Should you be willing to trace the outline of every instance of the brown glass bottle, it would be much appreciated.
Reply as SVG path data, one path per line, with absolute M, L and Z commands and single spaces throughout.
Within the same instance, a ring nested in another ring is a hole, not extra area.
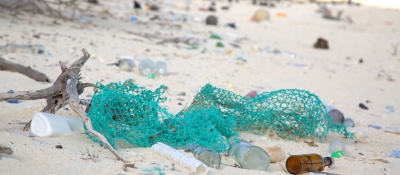
M 323 157 L 317 154 L 305 154 L 303 155 L 293 155 L 288 158 L 286 162 L 286 167 L 289 173 L 294 174 L 299 174 L 314 171 L 323 171 L 325 165 L 326 166 L 330 166 L 334 164 L 334 159 L 333 159 L 329 157 L 321 158 Z

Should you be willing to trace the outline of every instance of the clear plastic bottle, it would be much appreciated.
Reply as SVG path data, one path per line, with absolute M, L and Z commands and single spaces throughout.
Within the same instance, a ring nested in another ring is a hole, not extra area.
M 235 160 L 238 165 L 242 168 L 247 169 L 265 171 L 268 167 L 271 161 L 270 157 L 267 152 L 263 149 L 259 147 L 250 144 L 250 143 L 243 140 L 233 139 L 231 139 L 231 147 L 228 151 L 228 156 Z
M 145 75 L 143 76 L 148 76 L 150 74 L 154 73 L 155 68 L 155 64 L 154 63 L 151 59 L 144 59 L 142 60 L 141 60 L 138 67 L 140 74 Z
M 303 155 L 293 155 L 288 158 L 286 162 L 286 167 L 289 173 L 294 174 L 298 174 L 310 172 L 319 172 L 323 171 L 325 165 L 326 166 L 330 166 L 334 164 L 334 160 L 330 157 L 323 157 L 317 154 L 305 154 Z
M 160 75 L 166 75 L 167 73 L 167 66 L 166 62 L 162 61 L 158 61 L 158 63 L 157 61 L 155 65 L 156 69 L 156 73 Z
M 218 169 L 220 168 L 221 158 L 220 154 L 217 152 L 216 151 L 205 148 L 202 147 L 194 144 L 189 144 L 184 147 L 184 148 L 190 150 L 193 154 L 195 158 L 203 163 L 209 167 L 216 168 L 214 169 Z
M 31 45 L 27 45 L 9 44 L 4 45 L 6 46 L 1 47 L 1 51 L 3 51 L 9 53 L 28 53 L 39 54 L 43 54 L 45 49 L 44 50 L 44 46 L 39 44 Z
M 353 119 L 349 118 L 345 118 L 343 125 L 347 126 L 348 127 L 355 127 L 355 123 Z
M 341 154 L 343 155 L 338 155 L 340 156 L 338 157 L 347 155 L 348 151 L 347 153 L 347 148 L 345 144 L 341 141 L 339 140 L 335 140 L 331 142 L 329 146 L 329 150 L 332 154 L 336 153 L 334 154 Z

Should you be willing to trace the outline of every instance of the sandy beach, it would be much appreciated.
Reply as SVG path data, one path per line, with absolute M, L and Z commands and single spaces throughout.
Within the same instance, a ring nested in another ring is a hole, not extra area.
M 36 81 L 16 72 L 0 71 L 0 92 L 37 90 L 50 87 L 61 73 L 59 61 L 65 62 L 68 66 L 83 55 L 80 48 L 84 48 L 92 55 L 81 70 L 82 81 L 90 83 L 100 82 L 105 84 L 133 79 L 140 85 L 152 90 L 162 85 L 168 86 L 168 100 L 162 104 L 170 113 L 175 114 L 190 105 L 197 92 L 207 83 L 243 96 L 254 89 L 260 93 L 283 89 L 298 89 L 307 90 L 342 111 L 345 117 L 355 120 L 355 126 L 347 129 L 355 134 L 355 138 L 350 139 L 336 133 L 329 134 L 326 140 L 313 139 L 317 147 L 310 146 L 302 139 L 295 141 L 281 138 L 273 134 L 257 135 L 240 131 L 240 138 L 264 149 L 271 146 L 279 146 L 286 154 L 286 158 L 290 155 L 313 153 L 327 156 L 330 141 L 341 140 L 347 145 L 348 155 L 337 159 L 334 166 L 326 167 L 324 172 L 345 175 L 364 174 L 400 175 L 400 159 L 389 156 L 392 150 L 400 150 L 400 135 L 376 129 L 368 126 L 400 127 L 400 10 L 361 5 L 356 7 L 345 4 L 327 5 L 335 15 L 338 10 L 343 10 L 342 21 L 322 19 L 316 3 L 276 3 L 275 8 L 253 5 L 248 1 L 232 3 L 229 10 L 220 10 L 227 2 L 217 2 L 217 12 L 202 12 L 198 8 L 209 6 L 209 1 L 192 1 L 189 12 L 185 10 L 186 1 L 164 1 L 159 12 L 146 11 L 134 12 L 131 0 L 112 1 L 108 0 L 95 7 L 99 11 L 106 9 L 111 15 L 83 16 L 78 20 L 72 21 L 56 19 L 43 15 L 0 9 L 0 47 L 9 44 L 42 44 L 45 48 L 44 54 L 7 53 L 0 50 L 0 56 L 12 62 L 28 66 L 49 76 L 50 83 Z M 167 175 L 194 174 L 190 170 L 154 152 L 149 148 L 118 148 L 119 152 L 129 159 L 136 167 L 123 171 L 123 162 L 117 160 L 115 156 L 88 137 L 82 128 L 79 132 L 59 137 L 28 137 L 22 122 L 26 122 L 46 106 L 46 100 L 21 100 L 17 103 L 0 102 L 0 145 L 12 148 L 13 155 L 0 154 L 0 174 L 8 175 L 15 174 L 146 174 L 145 169 L 167 165 L 175 167 L 161 170 Z M 270 165 L 266 171 L 247 170 L 233 167 L 234 161 L 222 154 L 222 164 L 220 169 L 210 169 L 209 175 L 226 174 L 239 175 L 272 174 L 277 175 L 288 174 L 285 169 L 285 160 Z M 161 40 L 137 36 L 129 32 L 159 34 L 167 37 L 190 36 L 208 41 L 196 49 L 190 49 L 183 43 L 156 44 Z M 137 66 L 145 58 L 167 62 L 169 75 L 158 76 L 154 79 L 140 75 Z M 181 29 L 171 26 L 154 24 L 149 18 L 156 13 L 167 17 L 185 15 L 189 18 L 186 22 L 169 22 L 181 25 Z M 137 68 L 130 72 L 108 65 L 116 62 L 123 57 L 133 58 Z M 270 15 L 270 20 L 257 23 L 249 20 L 257 9 L 266 9 Z M 329 41 L 329 49 L 317 49 L 312 46 L 320 36 Z M 203 21 L 210 13 L 218 17 L 218 26 L 206 26 Z M 210 32 L 221 36 L 224 48 L 216 48 L 217 40 L 210 39 Z M 67 106 L 56 112 L 60 115 L 78 116 Z M 86 88 L 79 98 L 89 99 L 94 93 L 92 88 Z M 97 161 L 87 160 L 87 150 L 98 155 Z M 274 48 L 291 54 L 273 54 Z M 240 49 L 228 43 L 239 40 Z M 236 29 L 225 27 L 226 23 L 235 23 Z M 399 47 L 396 55 L 391 45 L 397 43 Z M 133 16 L 149 24 L 131 21 Z M 361 102 L 370 109 L 365 110 L 358 107 Z M 56 149 L 55 145 L 62 145 L 62 149 Z M 183 91 L 187 96 L 178 96 Z M 352 23 L 346 18 L 351 17 Z

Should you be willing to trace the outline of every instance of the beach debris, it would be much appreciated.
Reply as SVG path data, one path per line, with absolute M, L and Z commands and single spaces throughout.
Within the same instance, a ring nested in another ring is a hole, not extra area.
M 203 44 L 207 41 L 201 39 L 190 36 L 185 36 L 187 35 L 180 37 L 168 38 L 161 41 L 156 44 L 173 43 L 182 43 L 186 44 L 190 46 L 198 46 Z
M 18 100 L 10 99 L 8 99 L 7 102 L 10 103 L 18 103 Z M 10 90 L 8 91 L 6 92 L 8 93 L 14 93 L 14 90 Z
M 380 130 L 381 130 L 392 133 L 400 134 L 400 127 L 394 127 L 396 128 L 390 127 L 384 127 L 376 125 L 370 125 L 372 124 L 368 125 L 368 127 L 374 128 Z
M 81 159 L 85 161 L 89 161 L 90 160 L 94 162 L 98 162 L 99 161 L 99 157 L 98 154 L 96 155 L 94 150 L 93 153 L 90 153 L 89 149 L 86 147 L 86 152 L 81 152 L 81 155 L 86 155 L 86 157 L 81 157 Z
M 228 5 L 221 6 L 221 9 L 224 10 L 229 10 L 230 8 L 230 6 L 229 5 Z
M 257 96 L 258 94 L 259 93 L 255 90 L 253 90 L 251 91 L 244 96 L 248 98 L 253 98 Z
M 394 111 L 394 110 L 393 106 L 389 105 L 386 105 L 386 109 L 390 112 L 393 113 Z
M 188 144 L 183 147 L 183 148 L 192 152 L 195 158 L 203 163 L 209 167 L 217 169 L 221 168 L 220 167 L 221 161 L 221 157 L 219 153 L 213 150 L 201 147 L 201 146 L 194 144 Z
M 133 8 L 136 9 L 141 9 L 141 5 L 138 1 L 134 0 L 133 3 Z
M 384 70 L 380 70 L 378 74 L 378 79 L 387 79 L 389 81 L 396 81 L 392 78 L 391 74 L 390 74 Z
M 72 64 L 69 68 L 66 64 L 60 61 L 60 65 L 62 73 L 58 77 L 54 84 L 49 88 L 44 89 L 36 91 L 24 91 L 12 93 L 0 93 L 0 101 L 4 101 L 9 99 L 28 100 L 33 100 L 45 98 L 47 103 L 46 107 L 41 111 L 44 112 L 54 114 L 55 112 L 64 107 L 68 104 L 73 111 L 76 112 L 81 119 L 84 123 L 86 130 L 85 130 L 87 134 L 101 142 L 103 146 L 116 156 L 118 160 L 125 162 L 129 162 L 129 160 L 124 157 L 110 145 L 110 142 L 100 133 L 93 129 L 91 119 L 87 117 L 83 109 L 79 104 L 79 95 L 83 92 L 85 87 L 93 87 L 94 85 L 90 83 L 83 83 L 80 81 L 80 68 L 82 68 L 85 62 L 90 58 L 90 54 L 84 49 L 82 49 L 83 56 Z M 32 120 L 28 122 L 24 128 L 24 130 L 29 130 L 31 125 Z
M 215 26 L 218 25 L 218 18 L 217 17 L 213 15 L 209 15 L 209 17 L 208 15 L 206 19 L 205 22 L 206 20 L 206 25 L 211 25 Z
M 164 61 L 157 61 L 155 64 L 155 73 L 159 75 L 167 75 L 167 63 Z
M 119 62 L 108 64 L 109 65 L 115 65 L 117 66 L 122 70 L 130 72 L 131 71 L 136 67 L 136 65 L 133 59 L 124 58 L 126 59 L 121 59 L 117 61 Z
M 390 154 L 390 157 L 399 158 L 400 158 L 400 150 L 392 150 Z
M 222 39 L 219 35 L 215 34 L 211 34 L 209 38 L 212 39 L 221 40 Z
M 225 45 L 221 43 L 223 42 L 217 42 L 216 45 L 217 48 L 223 48 L 224 46 Z
M 339 124 L 343 124 L 345 119 L 344 115 L 341 111 L 337 109 L 333 106 L 328 104 L 327 102 L 323 102 L 327 111 L 331 118 L 333 122 Z
M 384 159 L 370 159 L 373 160 L 378 161 L 384 163 L 390 163 L 390 162 Z
M 152 146 L 151 149 L 155 152 L 176 162 L 196 173 L 196 175 L 206 175 L 208 172 L 208 167 L 200 161 L 186 154 L 167 145 L 160 142 L 158 142 Z
M 360 103 L 359 106 L 361 109 L 368 110 L 369 108 L 365 105 L 362 103 Z
M 0 47 L 0 51 L 7 53 L 24 53 L 39 54 L 43 54 L 45 50 L 43 45 L 39 44 L 29 45 L 9 44 L 4 45 L 6 46 Z
M 154 73 L 155 69 L 155 65 L 153 61 L 151 59 L 145 58 L 147 59 L 144 59 L 139 62 L 138 69 L 140 74 L 144 76 L 147 76 L 153 73 Z
M 136 168 L 134 163 L 125 163 L 123 166 L 123 170 L 126 171 L 128 171 L 128 168 Z
M 339 140 L 333 140 L 329 145 L 329 150 L 332 154 L 332 157 L 337 158 L 339 158 L 348 154 L 346 145 L 341 141 Z
M 231 22 L 232 23 L 227 23 L 225 26 L 229 27 L 233 29 L 236 29 L 237 28 L 235 23 Z
M 13 154 L 13 150 L 9 147 L 0 145 L 0 153 L 9 155 Z M 0 157 L 1 159 L 1 155 Z
M 362 58 L 359 59 L 359 64 L 362 64 L 364 62 Z
M 211 12 L 216 12 L 217 10 L 216 9 L 216 5 L 215 1 L 212 1 L 210 5 L 207 10 Z
M 260 10 L 257 10 L 254 14 L 251 19 L 251 21 L 260 22 L 266 20 L 270 20 L 270 16 L 269 12 L 263 9 L 258 9 Z
M 314 147 L 318 147 L 318 145 L 312 140 L 305 140 L 304 143 L 306 143 L 310 146 Z
M 49 78 L 43 73 L 39 72 L 35 70 L 30 67 L 26 67 L 22 65 L 15 63 L 11 62 L 0 56 L 0 70 L 4 70 L 13 72 L 17 72 L 22 74 L 28 76 L 28 77 L 40 82 L 50 82 Z
M 55 148 L 60 149 L 62 149 L 62 145 L 56 145 Z
M 271 159 L 268 153 L 263 149 L 257 146 L 255 146 L 246 141 L 242 140 L 240 140 L 235 137 L 233 137 L 228 140 L 230 141 L 232 145 L 230 149 L 228 151 L 228 157 L 232 158 L 240 167 L 244 169 L 257 170 L 264 171 L 268 168 L 271 161 Z
M 393 53 L 392 54 L 393 56 L 397 56 L 397 52 L 400 45 L 400 42 L 396 43 L 391 44 L 391 45 L 393 49 Z
M 279 162 L 285 159 L 286 158 L 286 154 L 285 153 L 280 147 L 274 146 L 272 147 L 268 147 L 266 148 L 266 152 L 267 152 L 271 159 L 271 163 L 274 163 Z
M 286 18 L 287 16 L 287 14 L 283 12 L 278 12 L 276 15 L 277 17 L 282 18 Z
M 322 17 L 325 19 L 334 20 L 340 20 L 341 16 L 343 12 L 342 10 L 339 10 L 337 13 L 336 17 L 333 16 L 331 10 L 332 9 L 329 9 L 326 5 L 322 5 L 320 6 L 318 11 L 322 13 Z
M 236 60 L 244 62 L 246 62 L 248 61 L 241 56 L 237 56 L 236 59 Z
M 176 95 L 178 96 L 186 96 L 186 93 L 185 92 L 181 92 Z
M 317 39 L 316 43 L 314 43 L 314 48 L 323 49 L 329 49 L 328 41 L 325 39 L 320 37 L 320 38 Z
M 330 166 L 334 165 L 335 161 L 335 160 L 330 157 L 322 157 L 321 155 L 315 154 L 306 154 L 302 155 L 292 155 L 287 159 L 286 163 L 286 167 L 287 171 L 291 174 L 299 174 L 311 172 L 319 172 L 323 170 L 325 166 Z M 302 163 L 303 161 L 301 160 L 306 160 L 311 163 Z
M 344 121 L 343 125 L 349 127 L 355 127 L 355 123 L 353 119 L 349 118 L 345 118 Z
M 60 115 L 41 112 L 37 112 L 34 116 L 31 123 L 30 130 L 28 134 L 28 136 L 51 137 L 61 136 L 69 134 L 80 129 L 82 129 L 83 123 L 81 119 L 76 117 L 64 116 Z

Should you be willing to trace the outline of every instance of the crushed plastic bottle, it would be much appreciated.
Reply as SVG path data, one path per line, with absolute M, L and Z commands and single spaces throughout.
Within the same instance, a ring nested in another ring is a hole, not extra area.
M 184 147 L 184 148 L 189 150 L 193 153 L 194 157 L 209 167 L 216 168 L 214 169 L 218 169 L 220 168 L 221 158 L 220 154 L 217 152 L 216 151 L 205 148 L 202 147 L 194 144 L 189 144 Z
M 255 170 L 265 171 L 268 167 L 270 163 L 271 160 L 269 154 L 263 149 L 259 147 L 251 145 L 250 143 L 243 140 L 234 139 L 230 139 L 232 143 L 231 147 L 228 151 L 228 156 L 232 158 L 241 168 Z

